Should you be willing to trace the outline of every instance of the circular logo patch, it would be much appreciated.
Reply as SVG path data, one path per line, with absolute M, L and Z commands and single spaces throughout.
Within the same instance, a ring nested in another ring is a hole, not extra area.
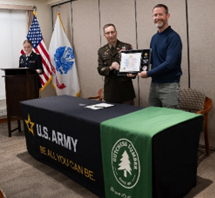
M 130 140 L 123 138 L 117 141 L 113 147 L 111 153 L 111 161 L 113 173 L 118 183 L 125 188 L 130 189 L 132 188 L 138 183 L 140 175 L 141 170 L 140 167 L 140 163 L 138 154 L 134 146 Z
M 57 48 L 57 49 L 54 55 L 54 59 L 56 66 L 56 70 L 62 74 L 67 74 L 70 69 L 72 69 L 74 62 L 74 53 L 71 47 L 68 47 L 65 46 L 61 47 Z

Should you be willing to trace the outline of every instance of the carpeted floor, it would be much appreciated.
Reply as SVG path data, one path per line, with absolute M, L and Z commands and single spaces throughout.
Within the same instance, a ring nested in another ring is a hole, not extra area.
M 11 138 L 8 137 L 7 128 L 7 123 L 3 124 L 0 124 L 0 187 L 8 198 L 78 198 L 99 198 L 89 191 L 57 171 L 37 161 L 27 152 L 26 147 L 25 137 L 23 132 L 13 132 Z M 199 154 L 197 182 L 197 186 L 191 190 L 184 198 L 210 198 L 215 197 L 215 152 L 212 152 L 210 157 L 205 157 L 204 150 L 199 148 Z M 134 198 L 143 198 L 138 196 Z M 13 125 L 17 123 L 14 121 Z

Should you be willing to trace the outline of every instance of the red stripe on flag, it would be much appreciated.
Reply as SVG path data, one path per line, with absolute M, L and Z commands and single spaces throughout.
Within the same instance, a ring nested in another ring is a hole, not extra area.
M 49 78 L 45 72 L 43 74 L 44 78 L 48 81 Z
M 44 86 L 44 84 L 45 84 L 43 80 L 39 75 L 42 86 Z
M 53 74 L 49 72 L 48 69 L 49 67 L 47 63 L 43 58 L 42 61 L 42 62 L 45 69 L 44 70 L 44 71 L 43 75 L 44 73 L 44 77 L 47 81 L 50 77 L 49 76 Z
M 50 58 L 48 53 L 41 42 L 40 43 L 39 45 L 45 56 L 50 64 L 51 66 L 51 63 Z M 48 74 L 52 74 L 52 73 L 48 65 L 47 66 L 47 71 L 50 73 Z
M 42 41 L 39 45 L 46 56 L 49 62 L 51 63 L 49 54 L 48 53 L 44 47 L 44 44 L 43 46 Z
M 37 53 L 41 55 L 43 65 L 46 65 L 46 70 L 48 67 L 48 66 L 45 61 L 43 56 L 40 54 L 38 49 L 37 48 L 36 46 L 35 50 Z M 45 79 L 47 82 L 49 79 L 49 78 L 46 73 L 46 72 L 45 70 L 43 74 L 41 74 Z M 45 83 L 41 77 L 40 76 L 41 84 L 44 85 Z

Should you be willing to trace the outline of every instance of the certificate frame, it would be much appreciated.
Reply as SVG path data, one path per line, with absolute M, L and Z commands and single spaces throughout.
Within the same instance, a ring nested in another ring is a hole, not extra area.
M 118 72 L 118 76 L 127 76 L 127 74 L 136 74 L 142 71 L 148 71 L 151 61 L 151 49 L 139 49 L 135 50 L 129 50 L 121 51 L 120 57 L 121 55 L 119 71 Z

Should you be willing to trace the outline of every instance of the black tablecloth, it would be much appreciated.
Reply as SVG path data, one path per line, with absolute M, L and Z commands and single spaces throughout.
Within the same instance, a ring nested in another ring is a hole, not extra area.
M 113 107 L 99 110 L 93 110 L 85 108 L 84 106 L 99 103 L 97 101 L 63 95 L 59 96 L 30 100 L 21 102 L 21 107 L 25 124 L 25 131 L 27 148 L 30 154 L 38 160 L 56 169 L 75 181 L 82 185 L 100 197 L 104 197 L 104 184 L 101 153 L 100 130 L 100 122 L 133 112 L 142 109 L 139 107 L 117 104 Z M 164 198 L 172 198 L 183 197 L 196 183 L 197 157 L 197 151 L 200 133 L 202 125 L 203 117 L 199 117 L 165 130 L 153 137 L 152 155 L 153 157 L 153 197 Z
M 91 110 L 84 107 L 88 105 L 100 103 L 96 101 L 64 95 L 63 96 L 49 97 L 21 102 L 21 108 L 23 112 L 23 116 L 24 120 L 28 120 L 28 114 L 32 122 L 36 124 L 33 127 L 34 131 L 34 135 L 25 127 L 26 142 L 29 153 L 38 160 L 53 167 L 87 188 L 99 196 L 104 198 L 104 188 L 101 153 L 100 132 L 100 123 L 105 120 L 117 117 L 140 109 L 141 108 L 127 105 L 117 104 L 113 107 L 99 110 Z M 56 141 L 52 141 L 53 133 L 57 136 L 57 132 L 64 134 L 78 140 L 77 145 L 76 152 L 72 149 L 70 150 L 60 145 L 56 144 Z M 59 162 L 57 158 L 56 154 L 60 155 L 73 162 L 72 168 Z M 86 168 L 85 171 L 92 171 L 92 173 L 85 173 L 82 174 L 82 167 Z M 45 147 L 46 155 L 42 154 L 41 151 L 42 147 Z M 91 178 L 86 176 L 91 174 L 93 175 Z M 49 157 L 47 154 L 47 150 L 49 150 Z M 78 168 L 74 167 L 76 163 Z

